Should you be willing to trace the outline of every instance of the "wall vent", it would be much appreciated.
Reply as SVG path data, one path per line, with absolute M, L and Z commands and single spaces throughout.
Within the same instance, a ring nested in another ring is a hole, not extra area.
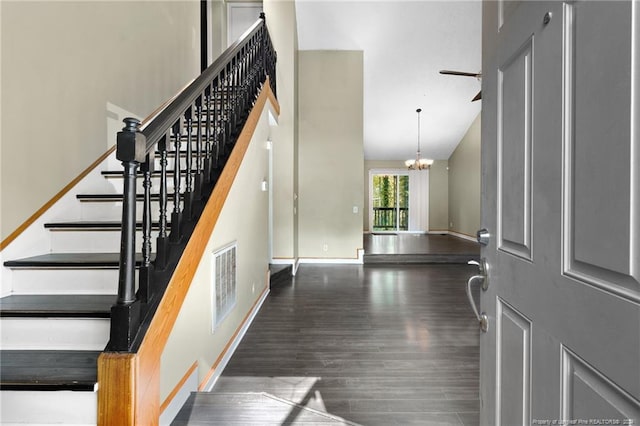
M 236 258 L 237 244 L 233 243 L 215 252 L 214 251 L 213 272 L 212 307 L 212 329 L 215 330 L 218 326 L 231 311 L 234 307 L 236 303 Z

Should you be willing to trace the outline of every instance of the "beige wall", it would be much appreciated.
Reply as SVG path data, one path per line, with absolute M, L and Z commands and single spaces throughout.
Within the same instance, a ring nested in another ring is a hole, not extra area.
M 1 78 L 2 127 L 0 138 L 1 159 L 2 239 L 9 234 L 112 145 L 122 116 L 130 113 L 143 118 L 199 73 L 199 1 L 94 2 L 26 1 L 4 1 L 0 2 L 1 14 L 2 71 Z
M 363 51 L 299 51 L 299 153 L 298 157 L 299 205 L 299 257 L 304 258 L 356 258 L 358 249 L 362 248 L 362 228 L 364 185 L 362 178 L 364 171 L 363 140 Z
M 225 349 L 228 343 L 267 285 L 268 259 L 268 219 L 266 213 L 268 206 L 268 192 L 261 191 L 261 182 L 268 178 L 268 152 L 265 146 L 269 136 L 268 108 L 265 108 L 253 138 L 245 156 L 198 267 L 184 303 L 162 355 L 161 364 L 161 402 L 165 400 L 194 362 L 198 362 L 199 384 L 204 381 L 211 368 Z M 233 242 L 237 242 L 237 305 L 213 333 L 211 296 L 213 252 Z M 247 199 L 251 199 L 251 208 L 246 208 Z
M 281 259 L 297 259 L 297 245 L 296 206 L 295 195 L 297 191 L 296 165 L 297 159 L 297 52 L 298 47 L 295 11 L 295 2 L 291 0 L 264 0 L 263 7 L 269 32 L 278 55 L 276 72 L 277 96 L 281 108 L 277 127 L 272 131 L 274 172 L 273 177 L 273 257 Z
M 481 136 L 481 122 L 479 114 L 470 127 L 462 140 L 449 159 L 449 230 L 459 233 L 474 236 L 480 225 L 481 174 L 480 144 Z
M 447 230 L 448 210 L 448 173 L 447 168 L 448 164 L 448 160 L 436 160 L 429 170 L 429 230 Z M 405 170 L 404 161 L 396 160 L 366 160 L 364 163 L 364 193 L 363 228 L 365 232 L 369 232 L 369 193 L 370 189 L 369 172 L 372 169 L 396 169 Z
M 429 231 L 433 232 L 438 231 L 448 231 L 449 194 L 449 162 L 446 160 L 436 160 L 429 170 Z

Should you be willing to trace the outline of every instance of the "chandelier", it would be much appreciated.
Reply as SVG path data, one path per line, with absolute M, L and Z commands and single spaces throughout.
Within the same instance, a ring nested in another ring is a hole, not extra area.
M 422 110 L 419 107 L 416 111 L 418 116 L 418 127 L 417 133 L 418 137 L 417 144 L 417 150 L 415 159 L 410 159 L 405 162 L 406 167 L 410 170 L 422 170 L 427 169 L 433 164 L 434 160 L 431 159 L 421 158 L 420 143 L 420 114 Z

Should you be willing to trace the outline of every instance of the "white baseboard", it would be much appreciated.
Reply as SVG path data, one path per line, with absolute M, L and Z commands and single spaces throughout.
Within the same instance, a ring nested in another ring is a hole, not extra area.
M 198 368 L 194 368 L 191 373 L 175 395 L 173 397 L 170 402 L 162 412 L 159 419 L 159 424 L 162 426 L 169 426 L 173 421 L 189 397 L 192 392 L 196 392 L 198 387 Z
M 206 392 L 210 392 L 221 375 L 247 331 L 268 295 L 270 291 L 267 287 L 259 299 L 245 322 L 242 326 L 224 354 L 218 365 L 205 383 L 200 386 L 200 390 Z

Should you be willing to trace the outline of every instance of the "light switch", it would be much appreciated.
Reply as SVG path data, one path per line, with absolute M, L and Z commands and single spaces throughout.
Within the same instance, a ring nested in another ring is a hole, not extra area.
M 358 206 L 353 206 L 353 209 L 352 210 L 354 214 L 357 214 L 358 212 Z

